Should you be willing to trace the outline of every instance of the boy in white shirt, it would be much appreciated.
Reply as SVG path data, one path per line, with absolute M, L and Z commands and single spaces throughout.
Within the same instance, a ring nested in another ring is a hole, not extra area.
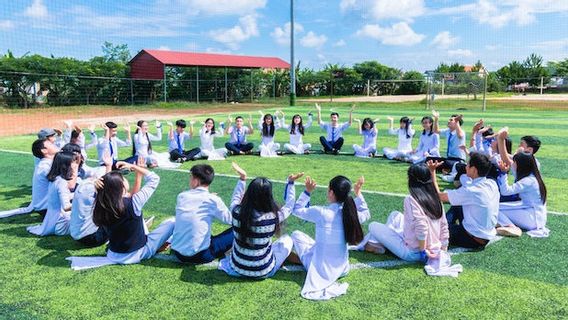
M 214 218 L 224 224 L 231 225 L 232 217 L 230 210 L 217 195 L 209 192 L 209 186 L 214 178 L 214 170 L 211 166 L 203 164 L 193 166 L 190 170 L 190 190 L 180 193 L 177 198 L 176 213 L 176 220 L 171 245 L 171 250 L 180 261 L 199 264 L 210 262 L 225 255 L 227 251 L 231 249 L 234 237 L 231 227 L 216 236 L 211 236 L 211 225 Z
M 340 150 L 344 143 L 344 140 L 342 136 L 342 132 L 349 128 L 352 123 L 352 115 L 355 108 L 354 104 L 350 110 L 349 117 L 349 121 L 339 125 L 339 114 L 333 111 L 330 115 L 330 123 L 326 123 L 322 121 L 321 116 L 321 108 L 319 104 L 316 104 L 317 115 L 318 119 L 318 123 L 321 129 L 326 130 L 327 134 L 327 137 L 321 136 L 320 138 L 320 142 L 324 148 L 324 152 L 327 153 L 338 154 Z
M 472 153 L 466 168 L 466 174 L 460 178 L 462 186 L 456 190 L 440 191 L 436 179 L 436 169 L 443 163 L 430 160 L 427 164 L 432 176 L 433 182 L 442 202 L 449 202 L 452 206 L 446 214 L 450 233 L 450 245 L 468 248 L 476 248 L 483 249 L 496 235 L 495 227 L 499 210 L 499 189 L 495 181 L 486 178 L 491 168 L 491 162 L 487 156 L 479 153 Z
M 184 150 L 184 145 L 185 141 L 191 139 L 193 135 L 193 122 L 190 121 L 189 133 L 185 132 L 187 125 L 186 121 L 182 119 L 175 122 L 176 127 L 175 132 L 171 122 L 167 122 L 170 128 L 168 137 L 169 143 L 169 148 L 170 160 L 176 162 L 180 162 L 182 163 L 189 160 L 194 160 L 200 154 L 201 150 L 200 148 L 194 148 L 188 151 Z
M 237 155 L 250 154 L 254 146 L 252 143 L 247 143 L 246 136 L 254 133 L 252 122 L 252 118 L 249 114 L 249 126 L 244 126 L 244 118 L 238 115 L 235 119 L 235 126 L 231 126 L 231 116 L 229 116 L 227 126 L 225 130 L 225 133 L 230 135 L 230 141 L 225 144 L 225 148 L 230 151 L 233 155 Z
M 446 129 L 439 129 L 439 112 L 433 110 L 432 113 L 434 120 L 433 129 L 434 133 L 440 134 L 440 138 L 445 137 L 447 142 L 447 146 L 446 157 L 429 157 L 425 160 L 442 161 L 442 165 L 438 169 L 449 172 L 449 174 L 443 177 L 443 180 L 448 182 L 453 181 L 457 173 L 455 165 L 459 163 L 464 163 L 466 159 L 466 154 L 465 150 L 466 144 L 466 132 L 462 129 L 463 121 L 463 115 L 454 114 L 449 117 Z
M 117 124 L 109 121 L 104 124 L 105 133 L 103 138 L 99 140 L 99 143 L 97 147 L 99 163 L 103 167 L 104 163 L 103 157 L 107 151 L 113 161 L 113 169 L 115 169 L 115 165 L 119 158 L 118 155 L 118 147 L 124 147 L 132 145 L 130 125 L 127 124 L 125 128 L 126 134 L 126 142 L 117 137 Z

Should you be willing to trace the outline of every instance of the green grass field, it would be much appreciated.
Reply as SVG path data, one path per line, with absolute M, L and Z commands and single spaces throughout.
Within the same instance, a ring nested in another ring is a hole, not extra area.
M 0 264 L 0 318 L 4 319 L 179 318 L 260 318 L 321 319 L 342 318 L 453 318 L 486 319 L 536 318 L 551 319 L 568 317 L 568 250 L 565 244 L 568 239 L 568 216 L 550 214 L 548 223 L 552 235 L 545 239 L 533 239 L 525 235 L 518 239 L 504 239 L 479 252 L 454 255 L 453 261 L 464 265 L 464 272 L 456 279 L 427 277 L 420 265 L 412 264 L 386 268 L 354 269 L 343 281 L 350 283 L 347 295 L 328 302 L 313 302 L 302 299 L 299 294 L 306 273 L 281 271 L 274 278 L 262 281 L 234 279 L 209 266 L 184 266 L 158 259 L 151 259 L 139 265 L 106 267 L 80 272 L 71 271 L 65 257 L 73 255 L 104 255 L 104 248 L 84 249 L 68 237 L 34 237 L 25 230 L 26 226 L 40 222 L 39 215 L 33 214 L 0 220 L 0 242 L 4 248 Z M 324 186 L 333 175 L 342 174 L 354 180 L 361 175 L 366 176 L 365 195 L 372 213 L 372 220 L 384 222 L 390 211 L 403 209 L 400 195 L 385 195 L 380 192 L 406 194 L 406 164 L 380 159 L 357 159 L 351 156 L 333 156 L 313 154 L 308 156 L 286 156 L 270 160 L 248 155 L 234 158 L 250 175 L 282 180 L 291 172 L 304 171 Z M 537 154 L 549 192 L 548 209 L 557 212 L 568 212 L 568 149 L 563 142 L 568 138 L 568 112 L 556 110 L 541 111 L 520 107 L 490 105 L 486 113 L 478 111 L 479 102 L 441 102 L 439 106 L 443 120 L 453 113 L 464 113 L 468 135 L 473 122 L 482 117 L 495 127 L 509 125 L 515 148 L 521 136 L 531 134 L 538 135 L 544 144 Z M 30 154 L 0 152 L 0 211 L 26 205 L 30 201 L 33 160 Z M 174 214 L 176 194 L 187 188 L 188 173 L 157 169 L 162 179 L 159 188 L 145 208 L 145 216 L 155 215 L 162 220 Z M 416 103 L 382 104 L 362 103 L 355 113 L 357 118 L 380 117 L 378 147 L 396 146 L 396 137 L 386 136 L 387 114 L 396 117 L 407 115 L 418 119 L 429 112 Z M 0 138 L 0 149 L 29 152 L 33 135 Z M 237 180 L 230 176 L 218 176 L 211 188 L 227 201 Z M 393 261 L 395 256 L 351 253 L 351 262 Z M 298 229 L 313 235 L 313 226 L 290 217 L 283 230 L 289 233 Z M 319 149 L 318 138 L 323 132 L 316 126 L 308 129 L 304 141 Z M 353 126 L 345 135 L 345 152 L 352 152 L 351 144 L 362 142 Z M 231 175 L 230 160 L 211 162 L 217 173 Z M 311 107 L 283 108 L 289 122 L 293 113 L 306 114 Z M 326 192 L 320 188 L 314 193 L 313 204 L 324 204 Z M 333 108 L 346 120 L 348 105 L 334 104 Z M 277 131 L 276 140 L 284 144 L 289 139 L 285 131 Z M 153 145 L 155 151 L 166 151 L 165 139 Z M 275 194 L 280 198 L 283 193 L 283 185 L 275 182 Z M 121 158 L 130 155 L 129 147 L 120 150 Z M 203 161 L 183 163 L 182 170 Z M 223 225 L 214 225 L 214 233 L 223 230 Z M 249 140 L 256 143 L 261 139 L 256 135 Z M 219 139 L 216 144 L 222 146 L 226 141 Z M 90 149 L 90 157 L 95 158 L 95 151 Z M 255 125 L 259 114 L 253 113 Z M 331 106 L 324 105 L 325 115 Z M 224 121 L 226 117 L 217 117 L 217 121 Z M 192 139 L 191 147 L 199 143 Z

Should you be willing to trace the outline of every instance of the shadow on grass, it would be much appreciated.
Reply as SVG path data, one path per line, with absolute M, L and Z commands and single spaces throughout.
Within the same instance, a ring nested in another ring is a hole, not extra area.
M 36 238 L 38 237 L 32 234 L 27 231 L 25 226 L 17 226 L 19 227 L 15 227 L 3 229 L 0 230 L 0 234 L 3 234 L 8 236 L 24 238 Z
M 32 194 L 32 189 L 31 185 L 18 185 L 20 186 L 15 186 L 14 189 L 10 189 L 9 191 L 1 192 L 0 193 L 0 197 L 3 197 L 5 201 L 22 198 L 22 195 Z M 29 204 L 29 200 L 25 205 Z
M 184 282 L 201 284 L 208 286 L 224 285 L 228 283 L 241 283 L 246 282 L 271 281 L 268 279 L 257 280 L 249 278 L 241 278 L 229 276 L 224 272 L 215 268 L 207 269 L 203 269 L 193 265 L 185 265 L 180 276 L 180 280 Z M 305 272 L 289 272 L 281 270 L 276 273 L 275 277 L 269 278 L 275 281 L 283 281 L 296 283 L 299 287 L 303 286 L 304 281 L 306 274 Z
M 44 256 L 37 261 L 38 265 L 46 266 L 54 268 L 64 268 L 69 269 L 70 265 L 70 262 L 64 259 L 72 255 L 66 250 L 59 251 L 54 251 Z
M 75 250 L 88 249 L 88 248 L 74 240 L 69 236 L 47 236 L 43 237 L 39 237 L 36 245 L 40 248 L 48 250 L 60 251 L 69 250 Z
M 34 212 L 30 213 L 28 213 L 14 216 L 6 218 L 0 219 L 0 226 L 3 225 L 23 224 L 26 225 L 22 227 L 25 231 L 25 226 L 37 224 L 41 223 L 43 219 L 38 213 Z

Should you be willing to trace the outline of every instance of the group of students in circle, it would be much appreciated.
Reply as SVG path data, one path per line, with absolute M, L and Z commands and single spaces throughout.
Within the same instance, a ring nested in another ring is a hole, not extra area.
M 465 144 L 462 115 L 451 115 L 445 130 L 438 129 L 439 113 L 434 111 L 432 115 L 422 118 L 423 131 L 418 152 L 408 148 L 407 140 L 413 136 L 412 121 L 406 117 L 401 119 L 398 131 L 390 127 L 390 133 L 399 135 L 399 149 L 384 149 L 386 157 L 413 162 L 407 172 L 409 195 L 403 199 L 403 212 L 392 211 L 386 223 L 370 222 L 366 236 L 361 225 L 372 217 L 362 192 L 363 176 L 355 184 L 340 174 L 328 182 L 326 206 L 311 205 L 310 198 L 317 186 L 313 178 L 306 176 L 304 191 L 296 198 L 295 182 L 303 176 L 304 172 L 289 174 L 285 189 L 284 205 L 278 205 L 273 194 L 271 180 L 261 177 L 254 178 L 247 186 L 247 173 L 234 162 L 233 167 L 239 178 L 228 207 L 216 194 L 208 192 L 216 174 L 209 164 L 194 165 L 189 172 L 189 189 L 177 195 L 175 217 L 168 218 L 152 231 L 148 230 L 154 218 L 143 220 L 143 208 L 160 183 L 160 176 L 147 168 L 155 163 L 147 158 L 151 153 L 138 152 L 133 163 L 118 160 L 118 147 L 129 143 L 116 138 L 116 125 L 107 122 L 104 139 L 97 142 L 101 167 L 90 167 L 85 164 L 87 146 L 81 128 L 68 124 L 62 139 L 66 144 L 59 148 L 57 131 L 43 128 L 31 148 L 36 160 L 32 184 L 32 201 L 28 207 L 0 212 L 0 218 L 34 212 L 44 215 L 42 224 L 28 227 L 28 231 L 39 236 L 68 235 L 88 248 L 107 244 L 107 253 L 102 261 L 86 257 L 70 257 L 72 268 L 78 270 L 109 264 L 128 264 L 137 263 L 167 249 L 181 262 L 199 264 L 219 259 L 218 268 L 231 276 L 261 279 L 273 276 L 286 261 L 300 264 L 308 271 L 300 296 L 313 300 L 331 299 L 346 293 L 348 284 L 337 281 L 349 272 L 349 249 L 382 254 L 389 251 L 401 259 L 424 263 L 446 256 L 449 245 L 482 250 L 499 235 L 519 237 L 524 229 L 531 237 L 546 237 L 550 234 L 546 224 L 546 189 L 534 154 L 540 149 L 540 139 L 524 135 L 513 155 L 507 127 L 495 132 L 481 120 L 473 126 L 469 149 Z M 341 133 L 350 125 L 353 109 L 348 123 L 339 124 L 337 114 L 332 114 L 330 124 L 321 122 L 321 110 L 318 105 L 318 122 L 329 134 L 320 141 L 333 153 L 340 149 Z M 283 234 L 279 225 L 291 215 L 315 224 L 315 239 L 300 231 Z M 237 118 L 236 125 L 226 128 L 234 147 L 246 145 L 241 135 L 247 133 L 242 124 L 242 118 Z M 170 155 L 174 158 L 185 132 L 179 127 L 170 131 Z M 138 135 L 146 138 L 146 142 L 135 136 L 135 151 L 146 145 L 151 150 L 147 123 L 139 123 Z M 441 191 L 437 181 L 439 171 L 445 171 L 444 179 L 454 182 L 456 189 Z M 376 127 L 366 119 L 360 128 L 366 142 L 371 130 L 376 140 Z M 447 137 L 448 149 L 446 158 L 439 155 L 439 133 Z M 229 225 L 225 231 L 213 236 L 211 228 L 214 220 Z M 201 131 L 211 134 L 213 127 L 207 119 Z M 274 152 L 270 141 L 262 141 L 267 153 Z M 136 173 L 133 186 L 124 176 L 130 172 Z M 265 120 L 262 124 L 262 132 L 274 130 Z M 508 172 L 515 177 L 513 185 L 508 182 Z M 301 133 L 301 118 L 294 129 Z M 450 203 L 450 209 L 445 213 L 443 202 Z M 366 149 L 367 155 L 377 151 Z

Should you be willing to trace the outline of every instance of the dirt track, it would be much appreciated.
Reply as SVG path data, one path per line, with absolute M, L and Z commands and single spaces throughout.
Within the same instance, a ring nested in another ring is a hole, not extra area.
M 129 122 L 132 124 L 141 119 L 162 120 L 170 120 L 177 116 L 187 119 L 192 116 L 205 115 L 261 109 L 266 107 L 266 105 L 256 104 L 229 104 L 225 105 L 204 105 L 203 107 L 187 109 L 167 109 L 142 107 L 139 111 L 131 108 L 111 107 L 107 106 L 103 107 L 99 107 L 95 106 L 88 108 L 83 107 L 79 108 L 70 107 L 17 110 L 18 111 L 4 109 L 0 111 L 0 137 L 6 136 L 36 133 L 41 128 L 47 127 L 62 128 L 64 120 L 71 120 L 75 123 L 85 127 L 90 124 L 99 124 L 111 120 L 119 124 Z
M 411 95 L 389 96 L 367 96 L 341 97 L 333 98 L 333 102 L 394 102 L 392 103 L 401 102 L 410 102 L 423 100 L 427 96 L 423 95 Z M 512 95 L 508 97 L 488 97 L 487 100 L 508 101 L 564 101 L 568 102 L 568 94 L 545 94 L 541 95 L 535 94 L 530 94 L 526 95 Z M 434 99 L 464 99 L 465 95 L 436 95 Z M 298 99 L 302 102 L 330 102 L 329 97 L 321 97 L 323 98 L 305 99 Z M 482 95 L 478 95 L 479 100 Z

